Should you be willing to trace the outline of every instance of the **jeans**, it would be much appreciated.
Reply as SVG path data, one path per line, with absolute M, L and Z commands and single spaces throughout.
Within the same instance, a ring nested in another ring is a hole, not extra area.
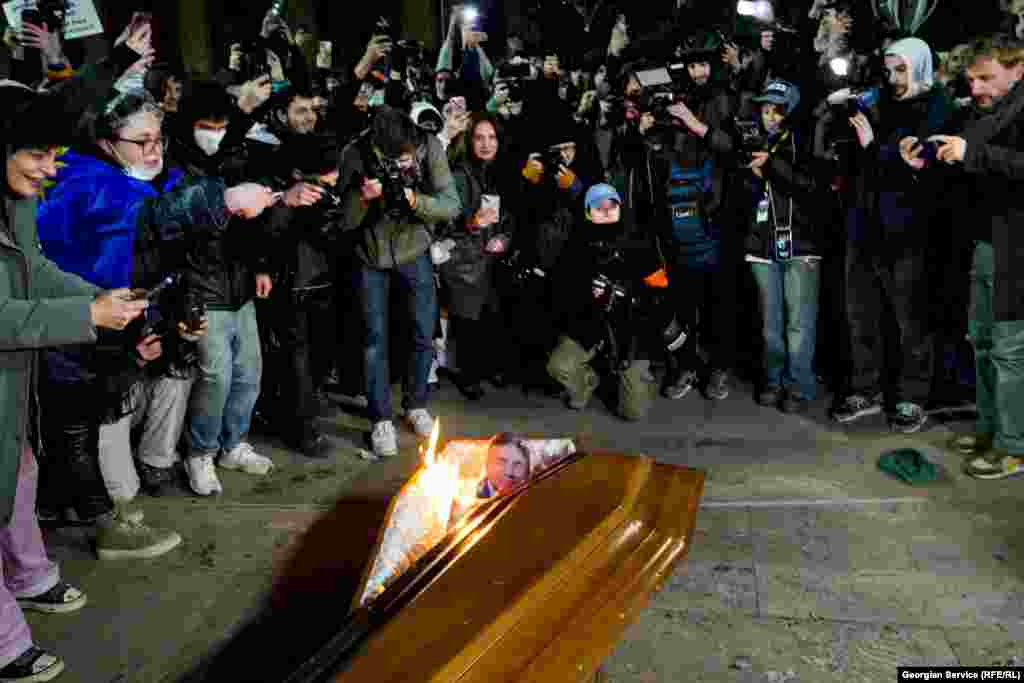
M 189 435 L 191 455 L 213 455 L 220 449 L 226 452 L 236 448 L 248 431 L 252 414 L 259 392 L 262 369 L 262 358 L 254 303 L 250 301 L 237 311 L 211 310 L 207 312 L 209 328 L 198 344 L 200 360 L 197 378 L 193 386 L 189 404 Z
M 794 259 L 784 262 L 751 264 L 754 277 L 758 287 L 763 324 L 764 351 L 763 360 L 765 384 L 794 388 L 801 395 L 809 399 L 816 398 L 816 377 L 813 366 L 816 343 L 816 327 L 819 294 L 820 262 Z
M 433 335 L 437 313 L 437 303 L 432 264 L 429 253 L 425 252 L 414 261 L 389 270 L 380 270 L 364 266 L 357 271 L 356 277 L 366 328 L 364 347 L 364 362 L 369 419 L 374 422 L 392 419 L 390 374 L 388 360 L 388 311 L 389 289 L 392 279 L 397 280 L 407 297 L 412 339 L 409 362 L 404 382 L 405 397 L 402 405 L 407 411 L 426 407 L 428 392 L 428 379 L 433 357 Z
M 12 517 L 7 526 L 0 531 L 0 634 L 0 668 L 12 662 L 33 644 L 30 629 L 16 601 L 17 597 L 35 597 L 55 587 L 60 580 L 59 567 L 48 559 L 35 511 L 38 470 L 36 461 L 31 449 L 27 448 L 23 451 L 19 469 Z
M 977 377 L 976 397 L 978 415 L 977 432 L 994 436 L 994 446 L 1017 456 L 1024 456 L 1024 321 L 994 321 L 992 301 L 994 273 L 993 262 L 993 251 L 991 243 L 977 243 L 970 277 L 971 295 L 968 324 L 970 341 L 974 345 Z

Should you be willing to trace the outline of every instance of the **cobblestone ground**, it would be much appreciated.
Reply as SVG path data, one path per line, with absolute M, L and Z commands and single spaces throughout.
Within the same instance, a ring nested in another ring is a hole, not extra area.
M 824 398 L 803 418 L 754 405 L 750 387 L 737 386 L 730 398 L 714 404 L 694 395 L 676 403 L 660 399 L 649 421 L 623 424 L 598 402 L 582 413 L 568 413 L 556 398 L 523 397 L 519 390 L 492 390 L 480 403 L 467 404 L 448 386 L 431 403 L 447 435 L 486 436 L 502 430 L 578 437 L 587 448 L 646 454 L 663 461 L 706 469 L 707 481 L 695 542 L 685 564 L 650 604 L 607 662 L 607 679 L 620 683 L 695 681 L 750 682 L 894 681 L 896 665 L 1017 663 L 1024 660 L 1024 550 L 1018 481 L 979 483 L 961 474 L 961 458 L 943 448 L 953 431 L 970 429 L 970 423 L 929 423 L 929 429 L 911 437 L 889 436 L 880 417 L 842 429 L 827 422 Z M 187 495 L 140 499 L 148 522 L 177 529 L 186 541 L 172 553 L 150 561 L 101 563 L 93 558 L 86 532 L 71 527 L 47 533 L 47 541 L 66 578 L 88 591 L 89 606 L 68 616 L 29 616 L 37 642 L 66 658 L 68 669 L 60 681 L 97 683 L 199 680 L 202 661 L 258 613 L 272 580 L 306 530 L 341 499 L 385 500 L 414 468 L 418 455 L 411 431 L 400 428 L 401 454 L 387 461 L 368 463 L 357 455 L 369 423 L 344 412 L 322 424 L 338 445 L 331 457 L 314 462 L 286 451 L 274 440 L 253 437 L 255 446 L 275 459 L 277 470 L 263 478 L 222 471 L 225 495 L 211 500 Z M 914 489 L 883 475 L 874 465 L 881 452 L 900 446 L 914 446 L 945 470 L 938 483 Z M 310 624 L 327 622 L 347 609 L 326 597 L 310 614 Z M 371 531 L 353 515 L 352 538 L 365 543 Z M 271 680 L 239 674 L 234 680 Z M 340 551 L 350 539 L 336 539 Z

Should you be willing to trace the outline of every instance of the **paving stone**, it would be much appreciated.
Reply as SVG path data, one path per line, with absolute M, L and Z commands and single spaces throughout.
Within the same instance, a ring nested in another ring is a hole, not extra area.
M 606 665 L 610 681 L 633 683 L 641 681 L 690 681 L 696 683 L 766 683 L 770 681 L 787 681 L 791 683 L 819 683 L 825 681 L 868 683 L 894 680 L 896 666 L 955 664 L 956 659 L 941 629 L 839 622 L 756 618 L 737 614 L 669 611 L 651 608 L 629 630 Z M 749 658 L 750 669 L 737 668 L 733 665 L 739 657 Z

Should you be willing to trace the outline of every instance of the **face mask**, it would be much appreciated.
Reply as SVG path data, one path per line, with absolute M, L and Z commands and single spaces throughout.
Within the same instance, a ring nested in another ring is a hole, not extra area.
M 162 161 L 159 166 L 154 169 L 150 169 L 143 165 L 125 167 L 123 170 L 125 174 L 135 179 L 147 182 L 151 181 L 159 175 L 163 169 Z
M 226 134 L 226 129 L 218 130 L 212 130 L 196 129 L 194 132 L 194 138 L 197 145 L 207 156 L 213 156 L 219 149 L 220 145 Z

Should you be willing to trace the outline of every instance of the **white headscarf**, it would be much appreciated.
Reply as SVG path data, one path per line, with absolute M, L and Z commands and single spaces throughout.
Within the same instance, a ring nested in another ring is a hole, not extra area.
M 901 99 L 907 99 L 914 97 L 931 89 L 934 81 L 934 71 L 931 50 L 927 43 L 920 39 L 911 37 L 896 41 L 886 51 L 885 56 L 895 56 L 905 60 L 910 74 L 909 86 L 907 92 Z

